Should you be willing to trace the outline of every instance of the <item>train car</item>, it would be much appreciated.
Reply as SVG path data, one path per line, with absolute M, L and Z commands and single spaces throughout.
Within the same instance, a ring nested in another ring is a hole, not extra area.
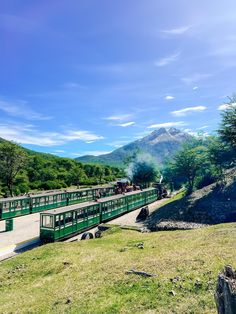
M 125 213 L 157 200 L 157 190 L 153 188 L 149 188 L 142 191 L 136 191 L 125 194 L 116 195 L 97 200 L 96 202 L 86 202 L 44 212 L 40 214 L 40 237 L 43 242 L 52 242 L 64 239 L 73 236 L 101 223 L 121 215 Z
M 68 192 L 68 203 L 69 205 L 72 204 L 89 201 L 99 199 L 97 198 L 109 196 L 114 194 L 115 193 L 114 188 L 113 186 L 107 186 L 105 187 L 97 187 L 89 189 L 84 189 L 72 191 Z
M 42 211 L 59 207 L 68 205 L 68 196 L 66 191 L 63 192 L 56 192 L 40 194 L 33 195 L 29 198 L 31 198 L 31 209 L 30 213 L 34 213 Z
M 126 212 L 127 212 L 127 203 L 125 195 L 119 194 L 118 195 L 112 196 L 102 199 L 98 200 L 98 203 L 100 203 L 101 218 L 101 222 L 103 222 L 115 217 L 116 217 Z
M 68 191 L 62 191 L 38 194 L 18 197 L 10 198 L 0 198 L 0 219 L 6 219 L 29 214 L 60 207 L 94 200 L 99 198 L 104 197 L 111 195 L 115 193 L 113 186 L 107 186 L 103 187 L 99 187 Z
M 41 213 L 40 216 L 40 237 L 43 242 L 52 242 L 67 238 L 73 235 L 81 232 L 95 225 L 99 224 L 100 220 L 100 204 L 96 202 L 86 202 L 84 203 L 71 205 Z
M 31 204 L 31 200 L 30 197 L 26 196 L 20 196 L 22 197 L 6 198 L 1 198 L 0 201 L 0 219 L 4 219 L 13 218 L 18 216 L 25 215 L 30 213 Z

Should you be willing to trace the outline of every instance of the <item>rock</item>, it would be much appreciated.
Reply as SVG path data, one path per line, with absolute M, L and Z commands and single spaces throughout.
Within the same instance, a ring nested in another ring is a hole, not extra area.
M 218 281 L 215 296 L 215 300 L 217 307 L 218 313 L 221 314 L 235 314 L 236 312 L 236 271 L 233 270 L 231 266 L 227 265 L 229 266 L 226 266 L 223 272 L 218 275 Z
M 140 242 L 142 243 L 139 243 L 135 246 L 140 249 L 144 249 L 144 243 Z
M 101 238 L 103 236 L 102 231 L 99 230 L 95 232 L 95 238 Z
M 174 296 L 176 296 L 176 292 L 173 290 L 172 289 L 169 293 Z
M 186 230 L 195 229 L 205 227 L 208 225 L 203 224 L 188 222 L 183 221 L 165 220 L 161 220 L 156 224 L 155 229 L 157 231 L 162 231 L 181 230 Z
M 196 285 L 194 286 L 198 289 L 202 288 L 202 282 L 198 279 L 197 279 L 194 285 Z
M 144 227 L 140 229 L 141 233 L 147 233 L 151 232 L 151 230 L 145 227 Z
M 71 298 L 67 298 L 67 301 L 66 299 L 65 304 L 70 304 L 72 302 Z
M 174 283 L 178 282 L 180 279 L 180 277 L 178 276 L 175 277 L 170 279 L 171 282 Z
M 136 221 L 141 221 L 145 220 L 148 216 L 149 214 L 149 210 L 148 206 L 144 207 L 143 207 L 138 215 L 136 219 Z
M 154 277 L 157 275 L 149 273 L 142 271 L 137 271 L 132 269 L 132 270 L 126 272 L 126 274 L 134 274 L 146 277 Z

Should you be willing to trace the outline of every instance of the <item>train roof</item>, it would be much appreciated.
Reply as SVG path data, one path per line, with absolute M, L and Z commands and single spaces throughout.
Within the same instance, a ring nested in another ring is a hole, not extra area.
M 123 197 L 137 194 L 141 192 L 145 192 L 150 190 L 154 190 L 154 188 L 146 188 L 148 189 L 134 191 L 123 194 L 120 194 L 112 196 L 106 197 L 99 199 L 96 201 L 82 202 L 84 203 L 75 204 L 62 207 L 41 212 L 40 214 L 44 214 L 55 215 L 79 209 L 90 206 L 114 200 L 119 199 Z
M 99 203 L 109 201 L 117 199 L 121 197 L 133 195 L 137 194 L 141 192 L 144 192 L 155 189 L 153 188 L 145 188 L 147 189 L 132 191 L 133 192 L 129 192 L 122 194 L 115 195 L 99 199 L 98 202 L 101 202 Z
M 57 208 L 49 210 L 44 211 L 39 214 L 48 214 L 52 215 L 60 214 L 66 212 L 75 210 L 90 206 L 98 204 L 99 203 L 95 201 L 91 201 L 89 202 L 85 202 L 77 204 L 70 205 Z
M 51 192 L 47 192 L 35 194 L 25 195 L 13 197 L 4 198 L 0 198 L 0 203 L 5 202 L 21 200 L 30 198 L 34 198 L 46 196 L 60 195 L 61 194 L 75 192 L 81 192 L 91 190 L 102 189 L 109 188 L 113 188 L 113 186 L 112 185 L 108 185 L 106 186 L 98 186 L 90 188 L 77 189 L 71 190 L 64 190 Z
M 13 201 L 18 200 L 27 199 L 30 197 L 26 195 L 22 195 L 24 196 L 11 197 L 5 198 L 0 198 L 0 203 L 5 202 Z

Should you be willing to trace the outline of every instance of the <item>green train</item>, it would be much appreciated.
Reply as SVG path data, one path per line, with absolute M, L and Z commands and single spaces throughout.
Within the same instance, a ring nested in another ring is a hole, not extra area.
M 42 211 L 69 205 L 94 200 L 100 197 L 104 197 L 114 195 L 115 191 L 114 186 L 108 186 L 104 187 L 95 187 L 95 188 L 56 192 L 39 194 L 9 198 L 0 198 L 0 220 L 11 218 L 34 213 Z
M 148 188 L 141 191 L 130 192 L 124 195 L 121 194 L 103 198 L 96 201 L 92 201 L 60 208 L 40 213 L 40 238 L 43 243 L 58 241 L 82 232 L 101 223 L 148 204 L 152 203 L 158 199 L 158 193 L 156 188 Z

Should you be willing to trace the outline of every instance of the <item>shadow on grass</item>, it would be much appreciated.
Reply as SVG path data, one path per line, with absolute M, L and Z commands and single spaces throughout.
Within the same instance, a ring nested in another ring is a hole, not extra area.
M 190 203 L 189 198 L 186 196 L 182 198 L 169 203 L 158 208 L 153 212 L 149 215 L 145 222 L 145 226 L 150 229 L 157 223 L 162 220 L 170 220 L 181 221 L 185 220 L 186 212 L 186 207 L 187 209 Z

